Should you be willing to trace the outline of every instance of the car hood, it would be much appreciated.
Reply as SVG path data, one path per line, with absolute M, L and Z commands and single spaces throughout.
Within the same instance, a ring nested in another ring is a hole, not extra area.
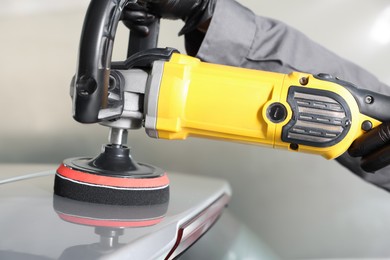
M 112 258 L 153 259 L 160 259 L 168 256 L 173 257 L 182 252 L 199 238 L 216 221 L 229 200 L 231 193 L 230 186 L 226 181 L 212 178 L 189 175 L 178 173 L 170 173 L 170 198 L 169 203 L 158 205 L 151 205 L 139 207 L 113 206 L 78 202 L 53 195 L 53 188 L 55 169 L 31 174 L 12 174 L 12 168 L 7 167 L 0 179 L 0 228 L 3 238 L 0 244 L 0 259 L 81 259 Z

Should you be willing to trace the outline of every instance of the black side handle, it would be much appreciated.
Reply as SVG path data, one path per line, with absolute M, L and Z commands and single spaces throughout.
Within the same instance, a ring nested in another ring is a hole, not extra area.
M 135 3 L 137 0 L 92 0 L 88 8 L 85 18 L 80 42 L 78 64 L 76 75 L 74 80 L 73 101 L 73 116 L 76 121 L 83 123 L 93 123 L 114 118 L 120 116 L 121 112 L 121 107 L 109 107 L 108 100 L 108 92 L 113 46 L 117 28 L 123 10 L 127 3 Z M 139 35 L 135 32 L 131 31 L 128 49 L 128 57 L 140 51 L 155 48 L 157 44 L 159 32 L 159 19 L 156 18 L 154 22 L 149 26 L 149 34 L 145 36 Z M 104 113 L 99 113 L 104 109 Z
M 99 109 L 107 107 L 107 98 L 112 52 L 117 27 L 124 7 L 129 0 L 92 0 L 88 8 L 85 18 L 80 42 L 79 51 L 78 64 L 74 84 L 75 84 L 73 96 L 73 117 L 78 121 L 84 123 L 94 123 L 99 121 Z

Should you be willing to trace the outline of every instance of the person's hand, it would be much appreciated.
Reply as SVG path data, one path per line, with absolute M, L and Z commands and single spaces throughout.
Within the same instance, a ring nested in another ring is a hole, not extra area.
M 356 157 L 361 157 L 361 167 L 364 171 L 369 172 L 374 172 L 383 168 L 390 165 L 390 122 L 385 122 L 369 131 L 354 141 L 348 151 L 351 156 Z
M 212 16 L 216 0 L 140 0 L 135 4 L 131 4 L 127 5 L 123 13 L 122 19 L 127 26 L 138 31 L 144 31 L 151 17 L 157 16 L 162 18 L 171 19 L 180 19 L 184 21 L 185 25 L 179 34 L 184 34 L 193 30 L 198 29 L 205 30 Z
M 206 9 L 210 1 L 211 0 L 140 0 L 139 2 L 146 3 L 148 7 L 153 13 L 158 15 L 163 18 L 172 19 L 181 19 L 185 21 L 191 17 L 199 15 L 203 13 Z
M 122 16 L 121 18 L 126 27 L 128 27 L 130 30 L 135 31 L 142 36 L 147 36 L 149 33 L 149 25 L 150 25 L 155 21 L 156 17 L 155 15 L 151 14 L 149 10 L 144 6 L 136 3 L 131 3 L 127 4 L 123 12 L 122 11 Z

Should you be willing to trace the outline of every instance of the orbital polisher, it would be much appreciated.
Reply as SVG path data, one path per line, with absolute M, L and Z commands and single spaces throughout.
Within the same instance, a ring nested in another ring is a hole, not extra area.
M 314 75 L 301 72 L 286 74 L 234 67 L 204 62 L 196 58 L 181 54 L 170 48 L 155 48 L 159 29 L 158 18 L 151 24 L 149 37 L 139 37 L 130 33 L 128 59 L 122 62 L 110 62 L 116 29 L 123 9 L 130 0 L 92 0 L 85 19 L 80 46 L 78 69 L 72 85 L 74 118 L 81 123 L 98 123 L 110 127 L 110 144 L 104 146 L 103 152 L 95 158 L 77 158 L 65 160 L 56 173 L 55 194 L 78 200 L 108 204 L 132 205 L 136 203 L 147 204 L 158 204 L 169 199 L 169 181 L 164 171 L 149 165 L 135 162 L 130 156 L 129 149 L 125 146 L 128 129 L 145 128 L 147 135 L 154 138 L 173 139 L 185 139 L 192 136 L 240 142 L 320 155 L 328 159 L 335 159 L 353 146 L 354 141 L 369 131 L 373 143 L 368 148 L 378 151 L 372 155 L 380 159 L 373 164 L 368 160 L 361 165 L 363 169 L 370 172 L 385 166 L 390 162 L 390 148 L 379 150 L 380 146 L 375 133 L 381 130 L 381 123 L 390 121 L 390 97 L 361 88 L 331 75 L 323 73 Z

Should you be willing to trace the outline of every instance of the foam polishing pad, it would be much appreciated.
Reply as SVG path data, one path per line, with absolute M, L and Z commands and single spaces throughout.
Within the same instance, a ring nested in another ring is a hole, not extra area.
M 169 180 L 166 174 L 155 169 L 152 173 L 141 175 L 120 176 L 104 175 L 98 173 L 88 172 L 83 169 L 77 168 L 71 161 L 65 162 L 56 170 L 54 190 L 56 195 L 76 200 L 97 203 L 117 205 L 153 205 L 163 203 L 169 201 Z
M 55 176 L 54 193 L 60 196 L 80 201 L 95 203 L 117 205 L 128 205 L 132 206 L 143 205 L 154 205 L 168 202 L 169 198 L 169 180 L 166 173 L 162 170 L 156 167 L 149 165 L 135 162 L 129 155 L 128 148 L 119 147 L 106 146 L 101 154 L 93 159 L 87 158 L 73 158 L 65 160 L 58 168 Z

